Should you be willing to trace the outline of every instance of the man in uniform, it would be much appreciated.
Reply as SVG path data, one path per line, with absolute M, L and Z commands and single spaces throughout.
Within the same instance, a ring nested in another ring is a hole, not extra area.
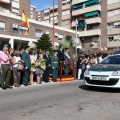
M 72 53 L 74 54 L 71 56 L 71 59 L 73 63 L 74 68 L 73 72 L 74 76 L 74 79 L 76 79 L 77 68 L 77 64 L 78 58 L 76 53 Z
M 30 67 L 31 67 L 30 64 L 30 57 L 29 53 L 30 51 L 30 47 L 28 46 L 27 45 L 26 49 L 22 54 L 22 59 L 25 63 L 25 69 L 26 69 L 23 76 L 23 85 L 28 86 L 29 75 Z
M 70 58 L 69 49 L 67 48 L 66 47 L 64 56 L 65 62 L 65 66 L 64 75 L 67 76 L 68 76 L 68 75 L 70 68 Z
M 51 58 L 51 63 L 53 71 L 53 82 L 56 82 L 57 80 L 58 73 L 59 67 L 59 58 L 57 57 L 58 53 L 58 51 L 56 50 L 54 50 L 54 54 Z

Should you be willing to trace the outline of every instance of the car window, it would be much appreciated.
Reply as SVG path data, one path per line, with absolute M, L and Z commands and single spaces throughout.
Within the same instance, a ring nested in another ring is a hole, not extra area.
M 120 64 L 120 55 L 115 55 L 117 56 L 109 56 L 103 59 L 100 63 L 101 64 Z
M 114 54 L 120 54 L 120 51 L 115 51 Z

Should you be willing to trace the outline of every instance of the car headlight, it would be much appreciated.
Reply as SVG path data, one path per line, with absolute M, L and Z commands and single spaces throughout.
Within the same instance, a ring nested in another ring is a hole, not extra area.
M 90 75 L 90 72 L 88 68 L 85 72 L 86 75 Z
M 112 76 L 120 76 L 120 71 L 114 71 L 112 74 Z

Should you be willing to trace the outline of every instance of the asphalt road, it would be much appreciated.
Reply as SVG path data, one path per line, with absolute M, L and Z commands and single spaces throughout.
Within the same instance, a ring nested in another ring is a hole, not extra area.
M 0 120 L 120 120 L 120 90 L 113 90 L 101 89 L 89 90 L 83 85 L 83 81 L 73 81 L 75 82 L 57 83 L 51 83 L 40 85 L 35 85 L 26 87 L 16 88 L 12 90 L 7 90 L 5 91 L 0 89 Z

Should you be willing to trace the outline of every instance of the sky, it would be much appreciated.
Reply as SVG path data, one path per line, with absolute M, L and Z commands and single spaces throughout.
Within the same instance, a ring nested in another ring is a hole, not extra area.
M 37 11 L 45 9 L 50 7 L 51 5 L 52 7 L 52 0 L 31 0 L 31 5 L 35 6 L 37 10 Z M 55 4 L 57 4 L 57 1 L 59 0 L 54 0 Z

